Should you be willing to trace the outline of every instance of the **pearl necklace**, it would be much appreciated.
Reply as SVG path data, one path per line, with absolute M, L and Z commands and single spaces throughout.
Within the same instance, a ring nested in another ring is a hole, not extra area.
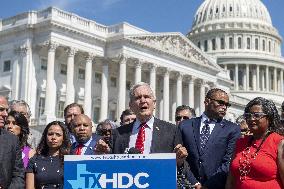
M 253 140 L 253 138 L 250 139 L 247 147 L 242 151 L 241 156 L 239 160 L 239 166 L 240 180 L 241 182 L 245 180 L 246 180 L 247 176 L 250 172 L 251 168 L 251 163 L 254 159 L 255 160 L 262 145 L 268 136 L 269 136 L 270 132 L 268 132 L 264 137 L 261 142 L 258 148 L 256 144 L 253 144 L 252 146 L 257 149 L 256 150 L 255 152 L 251 153 L 251 148 L 251 144 Z

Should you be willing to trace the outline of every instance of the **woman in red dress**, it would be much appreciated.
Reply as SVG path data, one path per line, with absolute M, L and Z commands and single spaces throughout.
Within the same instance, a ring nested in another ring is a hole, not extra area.
M 235 154 L 232 160 L 229 174 L 227 180 L 226 189 L 279 189 L 284 188 L 284 155 L 283 151 L 284 143 L 284 128 L 280 124 L 280 118 L 276 107 L 274 103 L 262 97 L 257 97 L 248 103 L 245 109 L 244 116 L 247 122 L 249 128 L 252 135 L 241 138 L 236 142 Z

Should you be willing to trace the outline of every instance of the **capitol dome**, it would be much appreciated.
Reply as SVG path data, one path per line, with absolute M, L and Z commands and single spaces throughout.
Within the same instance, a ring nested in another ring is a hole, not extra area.
M 204 24 L 216 22 L 226 22 L 226 20 L 230 21 L 235 20 L 233 21 L 249 22 L 265 24 L 272 26 L 271 18 L 269 13 L 267 9 L 261 1 L 262 0 L 205 0 L 196 12 L 193 27 L 197 27 Z
M 282 103 L 284 95 L 284 60 L 281 54 L 281 47 L 282 39 L 277 29 L 273 26 L 269 12 L 261 0 L 204 0 L 196 12 L 191 31 L 186 36 L 199 48 L 207 54 L 215 58 L 217 63 L 226 70 L 232 81 L 231 92 L 234 96 L 250 100 L 257 96 L 261 96 L 272 100 L 276 102 Z

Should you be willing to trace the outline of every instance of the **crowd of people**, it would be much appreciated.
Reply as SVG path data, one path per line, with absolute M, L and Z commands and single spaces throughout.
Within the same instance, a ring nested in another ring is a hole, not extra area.
M 197 118 L 194 109 L 186 105 L 176 107 L 175 117 L 176 125 L 154 117 L 156 98 L 154 93 L 147 83 L 140 82 L 132 87 L 129 94 L 129 108 L 122 112 L 119 127 L 111 120 L 105 120 L 97 124 L 96 132 L 92 133 L 93 125 L 92 120 L 85 114 L 81 105 L 76 103 L 69 104 L 64 110 L 65 122 L 55 121 L 47 124 L 42 134 L 29 126 L 31 114 L 28 104 L 22 100 L 14 100 L 9 103 L 5 97 L 0 96 L 0 189 L 40 189 L 63 188 L 64 165 L 64 155 L 91 155 L 132 153 L 133 149 L 137 153 L 147 154 L 152 153 L 175 153 L 176 157 L 178 174 L 183 174 L 185 179 L 196 189 L 239 189 L 284 188 L 284 124 L 281 120 L 275 104 L 270 100 L 260 97 L 251 100 L 244 109 L 244 113 L 234 123 L 224 118 L 230 105 L 228 94 L 221 89 L 215 88 L 208 91 L 204 101 L 205 111 Z M 284 102 L 282 108 L 282 116 L 284 119 Z

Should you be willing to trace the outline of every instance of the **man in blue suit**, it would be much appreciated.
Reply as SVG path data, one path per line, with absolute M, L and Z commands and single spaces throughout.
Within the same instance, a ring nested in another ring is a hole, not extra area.
M 224 118 L 228 107 L 230 107 L 229 98 L 226 92 L 220 89 L 215 88 L 208 91 L 206 95 L 204 103 L 205 105 L 205 112 L 199 117 L 193 118 L 189 120 L 185 120 L 179 124 L 181 129 L 183 142 L 188 152 L 187 160 L 189 164 L 190 168 L 188 179 L 193 185 L 194 183 L 196 189 L 223 189 L 225 186 L 226 179 L 229 168 L 231 158 L 234 151 L 236 141 L 240 136 L 240 129 L 238 125 L 229 121 Z
M 71 154 L 78 155 L 94 155 L 96 150 L 95 148 L 98 140 L 98 136 L 94 134 L 92 134 L 92 124 L 91 120 L 87 115 L 81 114 L 75 117 L 71 123 L 72 131 L 73 129 L 72 133 L 74 134 L 76 140 L 77 141 L 72 144 L 71 149 Z

